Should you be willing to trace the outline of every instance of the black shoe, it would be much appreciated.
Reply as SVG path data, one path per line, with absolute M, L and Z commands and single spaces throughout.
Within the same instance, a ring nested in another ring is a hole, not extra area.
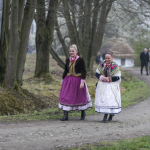
M 105 114 L 102 122 L 105 123 L 107 123 L 107 118 L 108 114 Z
M 64 111 L 64 115 L 62 119 L 60 120 L 63 121 L 67 121 L 68 119 L 68 111 Z
M 108 121 L 112 121 L 112 119 L 114 115 L 111 115 L 110 113 L 108 120 Z
M 81 110 L 81 116 L 80 120 L 84 120 L 86 115 L 86 114 L 85 110 Z
M 148 75 L 150 74 L 145 74 Z

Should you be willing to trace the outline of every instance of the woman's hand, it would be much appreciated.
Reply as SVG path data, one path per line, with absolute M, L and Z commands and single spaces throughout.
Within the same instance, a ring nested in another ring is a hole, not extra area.
M 103 82 L 107 82 L 108 80 L 108 78 L 107 77 L 103 77 L 102 80 Z
M 60 83 L 61 87 L 63 83 L 63 79 L 61 79 L 61 85 Z
M 84 83 L 80 83 L 80 89 L 84 87 Z

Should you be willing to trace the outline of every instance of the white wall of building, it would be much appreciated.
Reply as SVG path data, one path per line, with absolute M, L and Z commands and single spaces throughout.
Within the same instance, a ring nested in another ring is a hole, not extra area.
M 125 67 L 133 67 L 134 65 L 134 60 L 132 59 L 126 59 L 125 62 Z
M 115 62 L 120 66 L 125 67 L 133 67 L 134 65 L 134 60 L 132 59 L 125 59 L 125 65 L 123 66 L 121 64 L 121 59 L 119 58 L 113 58 L 114 63 Z
M 113 61 L 117 63 L 115 64 L 119 64 L 117 65 L 121 66 L 121 59 L 119 58 L 113 58 Z

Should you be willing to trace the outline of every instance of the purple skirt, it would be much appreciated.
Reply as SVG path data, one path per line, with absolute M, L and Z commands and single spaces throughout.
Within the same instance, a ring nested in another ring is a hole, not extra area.
M 60 94 L 60 96 L 59 100 L 61 105 L 70 106 L 82 106 L 88 103 L 88 101 L 86 95 L 86 85 L 84 85 L 84 88 L 80 89 L 81 77 L 67 76 L 66 76 L 63 82 Z

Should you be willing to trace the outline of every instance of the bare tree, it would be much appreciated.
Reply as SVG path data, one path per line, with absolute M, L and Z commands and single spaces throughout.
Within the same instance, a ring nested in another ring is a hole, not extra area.
M 1 43 L 0 56 L 1 67 L 0 78 L 1 82 L 3 82 L 5 76 L 5 87 L 10 88 L 14 88 L 19 83 L 21 86 L 23 72 L 28 45 L 29 35 L 31 25 L 33 18 L 34 13 L 37 0 L 26 0 L 28 1 L 22 0 L 13 0 L 10 4 L 9 0 L 7 2 L 3 0 L 3 12 L 2 23 L 1 32 L 2 30 L 0 45 Z M 11 19 L 9 19 L 9 15 L 11 15 Z M 10 6 L 11 3 L 11 8 Z
M 9 32 L 9 21 L 10 5 L 10 0 L 6 1 L 8 2 L 4 1 L 3 2 L 2 16 L 1 25 L 1 29 L 0 44 L 0 81 L 2 85 L 3 82 L 5 77 L 6 63 L 6 55 L 8 50 Z
M 58 0 L 51 0 L 49 1 L 49 5 L 48 10 L 47 17 L 44 16 L 46 16 L 45 5 L 45 0 L 37 0 L 37 6 L 36 13 L 37 11 L 36 18 L 37 29 L 36 34 L 36 62 L 35 77 L 45 77 L 50 75 L 49 72 L 49 54 L 51 46 L 52 41 L 53 41 L 54 23 L 55 15 L 58 2 Z
M 62 12 L 65 19 L 68 31 L 68 36 L 70 39 L 70 44 L 77 44 L 78 50 L 79 50 L 79 54 L 84 58 L 87 70 L 91 75 L 93 72 L 93 65 L 96 53 L 98 52 L 101 46 L 104 32 L 107 21 L 107 18 L 112 6 L 113 1 L 115 0 L 93 0 L 85 1 L 79 0 L 81 1 L 67 0 L 63 0 L 62 3 L 63 7 L 63 11 Z M 60 28 L 56 20 L 56 24 L 55 24 L 58 37 L 64 49 L 64 54 L 65 52 L 66 57 L 68 57 L 67 50 L 67 46 L 65 46 L 65 43 L 59 30 L 57 29 Z
M 8 51 L 7 58 L 6 67 L 5 82 L 5 86 L 8 88 L 14 88 L 16 83 L 16 75 L 17 63 L 16 59 L 17 61 L 18 48 L 19 44 L 19 40 L 18 23 L 18 12 L 19 4 L 19 0 L 13 0 L 11 6 L 11 20 L 10 24 L 11 22 L 10 33 L 10 38 Z
M 112 31 L 114 34 L 115 35 L 128 39 L 135 39 L 136 36 L 141 33 L 142 30 L 147 30 L 149 26 L 150 25 L 148 19 L 149 21 L 150 14 L 149 16 L 150 10 L 150 6 L 147 5 L 147 3 L 141 0 L 137 0 L 131 1 L 133 0 L 128 0 L 120 1 L 122 0 L 117 0 L 112 7 L 110 15 L 108 17 L 108 24 L 114 27 L 114 30 Z M 108 31 L 107 29 L 106 33 Z M 116 34 L 114 33 L 116 32 Z
M 20 10 L 20 12 L 24 12 L 24 15 L 19 15 L 22 16 L 22 19 L 21 17 L 18 19 L 19 25 L 18 23 L 19 28 L 21 25 L 20 36 L 19 49 L 17 63 L 17 67 L 16 78 L 18 83 L 21 84 L 22 84 L 22 80 L 24 68 L 26 57 L 27 52 L 28 48 L 29 35 L 31 26 L 34 16 L 35 12 L 35 8 L 37 1 L 38 0 L 27 0 L 27 2 L 24 9 L 23 7 L 22 10 Z M 19 4 L 22 5 L 22 3 Z M 20 9 L 22 8 L 18 8 Z

